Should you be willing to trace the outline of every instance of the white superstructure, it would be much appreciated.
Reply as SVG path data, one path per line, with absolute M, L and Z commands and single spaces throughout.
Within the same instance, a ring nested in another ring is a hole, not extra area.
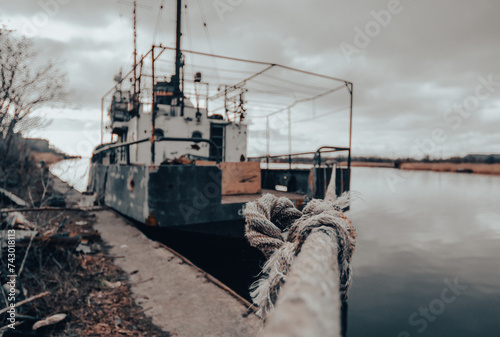
M 165 82 L 160 82 L 155 89 L 157 93 L 154 131 L 157 141 L 163 137 L 194 139 L 198 138 L 211 140 L 217 147 L 206 142 L 180 141 L 160 141 L 155 143 L 155 150 L 154 163 L 152 163 L 151 148 L 151 142 L 135 144 L 117 149 L 117 162 L 136 164 L 153 164 L 158 165 L 167 160 L 172 160 L 184 157 L 194 160 L 203 160 L 212 161 L 216 160 L 216 150 L 220 153 L 222 161 L 231 162 L 247 161 L 247 125 L 242 122 L 227 121 L 220 115 L 209 116 L 206 109 L 194 107 L 188 99 L 184 100 L 183 105 L 177 105 L 174 98 L 169 95 L 165 95 L 166 91 L 160 91 Z M 118 89 L 114 94 L 110 110 L 111 124 L 112 133 L 117 136 L 117 143 L 130 143 L 146 139 L 151 139 L 153 127 L 152 122 L 151 105 L 139 104 L 133 105 L 134 99 L 130 92 Z

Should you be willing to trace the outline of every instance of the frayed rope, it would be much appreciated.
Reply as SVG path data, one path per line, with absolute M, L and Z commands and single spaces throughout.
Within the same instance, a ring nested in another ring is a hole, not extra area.
M 284 284 L 295 257 L 299 252 L 304 242 L 313 229 L 318 228 L 331 237 L 333 246 L 335 239 L 338 246 L 338 260 L 340 275 L 340 295 L 342 301 L 346 301 L 352 280 L 350 263 L 354 251 L 357 234 L 351 222 L 342 211 L 349 205 L 350 197 L 348 192 L 333 201 L 327 201 L 315 199 L 309 202 L 302 212 L 295 208 L 293 204 L 289 199 L 268 194 L 263 195 L 258 201 L 247 203 L 244 212 L 246 220 L 246 236 L 250 244 L 262 251 L 267 260 L 261 272 L 262 277 L 250 286 L 250 294 L 254 303 L 259 307 L 257 314 L 264 318 L 272 311 L 277 300 L 280 289 Z

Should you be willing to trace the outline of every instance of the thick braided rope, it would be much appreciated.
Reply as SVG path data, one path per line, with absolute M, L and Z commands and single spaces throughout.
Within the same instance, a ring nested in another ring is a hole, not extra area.
M 250 287 L 253 302 L 260 307 L 258 313 L 264 318 L 272 310 L 277 299 L 280 289 L 285 282 L 294 258 L 300 251 L 302 244 L 313 229 L 317 228 L 332 238 L 332 242 L 336 238 L 338 246 L 338 260 L 340 275 L 340 284 L 341 300 L 346 301 L 352 280 L 350 263 L 355 247 L 356 232 L 349 219 L 340 211 L 349 204 L 349 196 L 347 193 L 334 201 L 312 200 L 301 212 L 295 208 L 290 200 L 267 194 L 255 202 L 248 203 L 245 208 L 244 214 L 246 218 L 246 236 L 251 245 L 261 250 L 268 259 L 261 273 L 261 278 Z M 289 232 L 286 241 L 282 232 Z
M 264 194 L 258 201 L 247 203 L 244 212 L 246 220 L 246 236 L 251 245 L 262 251 L 268 259 L 275 250 L 282 246 L 285 241 L 282 235 L 282 231 L 287 229 L 295 219 L 299 218 L 303 214 L 294 207 L 292 202 L 286 198 L 278 198 L 271 194 Z
M 258 304 L 259 308 L 257 314 L 265 317 L 272 308 L 277 299 L 278 292 L 285 281 L 285 277 L 289 270 L 295 254 L 295 244 L 287 243 L 281 233 L 288 229 L 294 220 L 300 218 L 302 213 L 294 207 L 292 202 L 286 198 L 279 198 L 270 194 L 266 194 L 257 201 L 248 203 L 245 208 L 244 213 L 246 220 L 246 236 L 250 244 L 262 251 L 268 260 L 264 266 L 261 272 L 262 277 L 251 286 L 250 291 L 254 303 Z

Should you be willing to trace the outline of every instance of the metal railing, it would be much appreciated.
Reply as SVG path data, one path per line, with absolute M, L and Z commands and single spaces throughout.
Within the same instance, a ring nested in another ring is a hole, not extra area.
M 277 158 L 288 158 L 289 168 L 292 169 L 292 157 L 295 157 L 309 155 L 314 155 L 313 162 L 313 166 L 320 166 L 322 161 L 321 156 L 322 153 L 329 153 L 347 151 L 348 153 L 348 170 L 351 166 L 351 151 L 349 147 L 322 146 L 313 152 L 306 152 L 289 154 L 277 155 L 271 155 L 251 157 L 247 158 L 250 160 L 259 160 L 266 159 L 267 168 L 269 168 L 270 159 Z
M 129 142 L 122 143 L 118 143 L 106 144 L 96 149 L 93 154 L 92 161 L 94 162 L 100 160 L 103 155 L 108 152 L 120 148 L 125 148 L 126 154 L 126 164 L 130 166 L 130 146 L 138 144 L 152 141 L 151 137 L 141 140 Z M 161 142 L 165 141 L 178 142 L 203 142 L 207 143 L 215 149 L 216 158 L 216 163 L 218 164 L 221 162 L 222 158 L 220 151 L 217 146 L 216 143 L 209 139 L 197 138 L 168 137 L 160 137 L 153 142 Z

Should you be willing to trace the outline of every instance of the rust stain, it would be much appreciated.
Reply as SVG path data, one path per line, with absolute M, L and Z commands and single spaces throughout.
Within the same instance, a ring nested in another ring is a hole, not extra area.
M 149 226 L 158 226 L 158 222 L 154 214 L 154 211 L 151 211 L 149 217 L 148 216 L 145 220 L 145 224 Z
M 308 183 L 310 188 L 311 188 L 312 192 L 312 196 L 314 197 L 315 191 L 315 182 L 314 184 L 315 178 L 312 169 L 309 175 Z
M 302 209 L 304 202 L 305 201 L 301 199 L 297 199 L 296 201 L 295 199 L 295 204 L 296 208 L 301 209 Z

